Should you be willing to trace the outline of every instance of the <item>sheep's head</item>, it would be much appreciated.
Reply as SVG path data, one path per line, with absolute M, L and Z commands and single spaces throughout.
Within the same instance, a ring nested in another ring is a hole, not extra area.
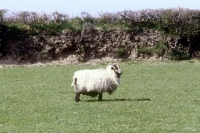
M 111 69 L 114 71 L 118 78 L 121 76 L 122 72 L 118 65 L 114 64 L 115 65 L 111 65 Z

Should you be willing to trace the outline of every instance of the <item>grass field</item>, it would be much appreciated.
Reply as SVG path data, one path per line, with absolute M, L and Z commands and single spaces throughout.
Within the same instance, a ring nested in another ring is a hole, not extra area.
M 119 64 L 123 72 L 121 79 L 121 84 L 118 89 L 112 95 L 104 94 L 103 97 L 104 101 L 98 103 L 97 98 L 93 98 L 86 96 L 81 96 L 81 101 L 78 103 L 74 102 L 74 89 L 70 87 L 72 79 L 73 72 L 80 69 L 105 67 L 105 65 L 89 66 L 90 65 L 70 66 L 56 66 L 34 67 L 6 67 L 0 68 L 0 132 L 3 133 L 60 133 L 97 132 L 108 133 L 117 132 L 121 133 L 142 132 L 147 133 L 151 132 L 156 133 L 173 133 L 171 132 L 187 133 L 200 132 L 200 61 L 183 61 L 181 62 L 127 62 Z

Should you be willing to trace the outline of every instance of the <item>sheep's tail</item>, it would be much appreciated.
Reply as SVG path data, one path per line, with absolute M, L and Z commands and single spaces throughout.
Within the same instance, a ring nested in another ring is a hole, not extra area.
M 73 78 L 73 80 L 71 86 L 72 88 L 75 84 L 76 85 L 77 78 Z

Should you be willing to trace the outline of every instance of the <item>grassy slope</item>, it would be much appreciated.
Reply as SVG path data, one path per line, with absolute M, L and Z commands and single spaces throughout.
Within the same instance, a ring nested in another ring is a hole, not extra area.
M 142 62 L 136 63 L 129 62 L 120 64 L 123 73 L 121 81 L 121 85 L 113 95 L 104 94 L 105 101 L 99 102 L 95 98 L 91 98 L 86 96 L 81 96 L 82 101 L 78 103 L 74 103 L 74 93 L 72 88 L 70 88 L 73 72 L 78 69 L 102 67 L 100 66 L 58 66 L 36 67 L 32 67 L 0 68 L 0 82 L 1 86 L 0 91 L 0 131 L 3 132 L 85 132 L 144 132 L 200 132 L 200 91 L 199 87 L 200 76 L 199 78 L 200 62 L 162 62 L 146 63 Z

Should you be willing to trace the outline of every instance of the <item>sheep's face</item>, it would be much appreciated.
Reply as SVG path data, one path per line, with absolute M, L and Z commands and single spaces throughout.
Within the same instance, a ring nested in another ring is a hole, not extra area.
M 118 65 L 115 64 L 111 66 L 111 68 L 115 73 L 117 76 L 118 77 L 120 77 L 122 73 L 122 72 Z

